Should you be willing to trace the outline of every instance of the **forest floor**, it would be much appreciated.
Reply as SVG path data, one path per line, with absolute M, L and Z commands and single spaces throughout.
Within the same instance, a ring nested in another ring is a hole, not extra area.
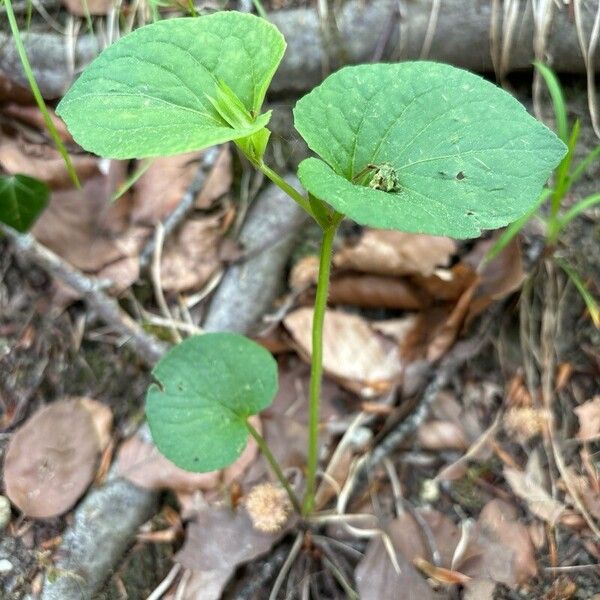
M 600 336 L 580 295 L 553 257 L 570 262 L 596 298 L 600 291 L 600 221 L 597 207 L 580 216 L 564 231 L 557 248 L 546 248 L 542 223 L 535 220 L 486 268 L 479 266 L 495 235 L 467 242 L 362 228 L 345 222 L 335 243 L 333 279 L 325 329 L 325 373 L 321 420 L 323 482 L 318 500 L 321 511 L 337 508 L 339 516 L 310 527 L 292 521 L 274 535 L 256 534 L 242 508 L 249 490 L 269 477 L 254 445 L 226 471 L 198 476 L 184 473 L 159 456 L 144 432 L 144 395 L 152 380 L 149 362 L 125 334 L 10 239 L 0 239 L 0 458 L 11 448 L 37 466 L 25 491 L 8 493 L 5 469 L 0 488 L 13 503 L 8 513 L 0 505 L 0 597 L 17 600 L 43 597 L 44 582 L 85 576 L 66 572 L 60 563 L 65 551 L 78 551 L 63 545 L 82 501 L 116 475 L 148 491 L 151 509 L 92 596 L 98 600 L 268 598 L 281 569 L 288 570 L 278 598 L 425 598 L 585 600 L 600 598 L 600 543 L 594 532 L 600 525 Z M 252 206 L 265 194 L 265 184 L 232 149 L 224 146 L 206 167 L 205 152 L 155 161 L 116 203 L 106 202 L 139 164 L 102 160 L 71 148 L 83 190 L 74 189 L 56 152 L 50 147 L 35 106 L 15 96 L 0 102 L 0 167 L 7 172 L 26 172 L 50 183 L 52 201 L 32 231 L 36 240 L 86 276 L 111 281 L 100 294 L 116 298 L 144 332 L 165 343 L 197 331 L 215 308 L 210 299 L 226 273 L 253 256 L 239 241 Z M 285 470 L 301 475 L 305 460 L 310 318 L 316 280 L 317 231 L 299 221 L 268 306 L 249 333 L 278 357 L 281 387 L 273 406 L 261 415 L 259 426 Z M 140 257 L 154 235 L 156 222 L 164 221 L 192 185 L 200 163 L 209 172 L 187 218 L 164 241 L 150 266 L 140 269 Z M 306 151 L 290 128 L 294 97 L 273 99 L 275 151 L 270 160 L 282 170 L 296 164 Z M 563 78 L 570 117 L 582 121 L 578 159 L 598 145 L 588 114 L 584 79 Z M 568 203 L 598 190 L 599 167 L 592 167 L 575 187 Z M 507 87 L 531 110 L 530 75 L 509 79 Z M 90 420 L 100 442 L 72 433 Z M 63 456 L 48 466 L 47 449 L 59 447 Z M 274 0 L 266 8 L 287 9 L 292 2 Z M 364 457 L 372 459 L 366 472 L 355 469 Z M 279 223 L 281 237 L 291 233 Z

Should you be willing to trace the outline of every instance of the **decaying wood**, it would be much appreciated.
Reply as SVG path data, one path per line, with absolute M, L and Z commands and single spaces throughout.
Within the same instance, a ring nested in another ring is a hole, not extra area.
M 271 87 L 272 92 L 304 92 L 319 83 L 325 74 L 324 67 L 334 68 L 342 63 L 356 63 L 383 60 L 412 60 L 427 57 L 478 72 L 490 72 L 502 61 L 502 76 L 514 70 L 530 70 L 537 50 L 544 49 L 549 62 L 557 72 L 586 73 L 586 65 L 580 50 L 571 3 L 555 3 L 550 27 L 544 24 L 544 39 L 540 41 L 540 16 L 534 16 L 531 2 L 522 2 L 512 22 L 503 22 L 502 3 L 491 0 L 445 0 L 438 5 L 437 19 L 431 19 L 436 0 L 351 0 L 343 4 L 335 19 L 340 35 L 332 36 L 314 9 L 293 9 L 274 12 L 269 17 L 286 37 L 288 49 Z M 74 77 L 101 49 L 99 41 L 87 33 L 74 38 L 54 33 L 24 33 L 27 51 L 40 87 L 46 98 L 58 98 L 68 89 Z M 0 69 L 16 82 L 26 83 L 9 33 L 0 31 Z M 585 34 L 589 37 L 599 0 L 580 4 Z M 600 71 L 600 46 L 595 48 L 595 59 L 588 62 Z M 496 26 L 492 34 L 494 9 Z

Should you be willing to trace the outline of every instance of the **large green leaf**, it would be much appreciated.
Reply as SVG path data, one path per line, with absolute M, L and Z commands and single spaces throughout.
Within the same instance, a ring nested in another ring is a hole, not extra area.
M 100 155 L 115 158 L 133 158 L 170 155 L 203 148 L 250 135 L 258 131 L 268 123 L 270 113 L 259 114 L 268 86 L 285 50 L 285 41 L 277 29 L 265 20 L 251 15 L 232 11 L 217 13 L 203 17 L 164 20 L 135 30 L 108 48 L 88 66 L 60 103 L 56 111 L 63 118 L 76 141 L 86 149 Z M 250 116 L 249 122 L 232 124 L 227 116 L 238 115 L 237 99 Z M 231 91 L 237 100 L 227 106 Z M 223 111 L 214 105 L 221 104 Z
M 159 450 L 169 459 L 181 468 L 196 472 L 212 471 L 231 464 L 241 453 L 246 445 L 248 433 L 245 423 L 247 418 L 271 404 L 277 389 L 277 365 L 269 352 L 254 342 L 240 335 L 228 333 L 212 333 L 189 338 L 170 350 L 152 371 L 158 383 L 151 386 L 147 394 L 146 413 L 153 438 Z
M 307 159 L 299 166 L 299 178 L 308 191 L 359 223 L 379 227 L 463 238 L 478 236 L 481 230 L 503 226 L 523 215 L 538 198 L 543 185 L 566 151 L 564 144 L 546 127 L 527 114 L 523 106 L 507 93 L 482 78 L 447 65 L 429 62 L 407 62 L 399 64 L 382 64 L 347 67 L 335 73 L 297 103 L 294 111 L 295 125 L 308 144 L 324 160 Z M 374 190 L 366 184 L 380 167 L 394 170 L 398 182 L 393 191 Z
M 43 182 L 25 175 L 0 176 L 0 222 L 6 224 L 20 232 L 26 232 L 32 225 L 48 203 L 49 189 Z

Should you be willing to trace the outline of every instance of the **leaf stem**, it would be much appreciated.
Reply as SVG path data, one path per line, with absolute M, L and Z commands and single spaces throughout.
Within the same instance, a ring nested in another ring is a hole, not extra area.
M 306 492 L 304 497 L 303 514 L 310 514 L 314 507 L 316 484 L 316 475 L 318 460 L 318 443 L 319 409 L 323 368 L 323 327 L 329 287 L 333 242 L 338 225 L 341 219 L 341 215 L 337 215 L 336 219 L 324 230 L 321 244 L 319 270 L 313 318 L 312 333 L 311 372 L 309 408 L 309 433 Z
M 23 43 L 20 34 L 12 6 L 11 0 L 4 0 L 7 16 L 14 41 L 22 66 L 32 92 L 50 135 L 57 149 L 61 155 L 65 163 L 68 172 L 74 184 L 79 188 L 80 184 L 78 177 L 67 151 L 50 116 L 44 100 L 36 81 Z
M 256 442 L 261 452 L 269 463 L 275 475 L 287 493 L 294 508 L 298 514 L 302 513 L 300 503 L 297 497 L 282 471 L 282 469 L 270 450 L 265 440 L 260 434 L 247 419 L 246 421 L 246 426 L 249 432 Z
M 316 213 L 311 205 L 310 201 L 299 192 L 295 188 L 289 184 L 277 173 L 261 161 L 261 162 L 255 165 L 259 170 L 297 203 L 324 229 L 328 228 L 330 224 L 325 215 Z

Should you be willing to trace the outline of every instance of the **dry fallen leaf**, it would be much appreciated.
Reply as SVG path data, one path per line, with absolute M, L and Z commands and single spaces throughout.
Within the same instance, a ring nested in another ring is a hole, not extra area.
M 390 386 L 395 379 L 400 375 L 401 369 L 399 354 L 396 347 L 375 332 L 365 319 L 339 311 L 330 310 L 326 313 L 323 333 L 324 343 L 324 368 L 326 372 L 350 386 L 383 390 Z M 313 312 L 311 308 L 301 308 L 285 317 L 284 323 L 303 353 L 310 356 L 312 345 L 311 335 Z
M 133 197 L 132 222 L 137 224 L 154 225 L 158 222 L 163 220 L 178 206 L 193 180 L 199 168 L 198 162 L 203 153 L 193 152 L 175 156 L 156 158 L 135 184 L 133 191 Z M 231 184 L 231 159 L 229 150 L 225 145 L 221 150 L 213 168 L 208 176 L 196 202 L 197 207 L 206 208 L 217 198 L 227 191 Z
M 600 394 L 577 407 L 574 410 L 578 418 L 580 426 L 577 436 L 581 441 L 590 441 L 596 439 L 600 436 Z
M 214 489 L 221 484 L 227 485 L 241 477 L 257 458 L 258 448 L 255 441 L 250 438 L 246 447 L 239 458 L 231 465 L 223 470 L 204 473 L 194 473 L 181 469 L 163 456 L 151 442 L 143 438 L 146 432 L 141 432 L 131 437 L 122 444 L 117 455 L 116 468 L 119 475 L 141 487 L 151 489 L 170 489 L 176 492 L 189 493 L 199 490 L 207 491 Z M 252 415 L 249 420 L 257 430 L 262 431 L 260 420 Z
M 40 130 L 45 131 L 46 127 L 44 117 L 39 109 L 36 105 L 13 102 L 2 107 L 2 112 L 8 116 L 24 122 Z M 61 139 L 66 142 L 72 142 L 73 138 L 68 131 L 65 124 L 49 106 L 48 111 L 53 122 Z
M 54 148 L 48 145 L 30 143 L 5 137 L 0 144 L 0 165 L 8 174 L 22 173 L 41 180 L 46 183 L 53 189 L 68 189 L 72 187 L 73 183 L 65 165 L 64 160 Z M 75 170 L 81 181 L 99 175 L 99 158 L 88 155 L 72 155 L 71 159 Z
M 451 449 L 460 450 L 464 450 L 468 447 L 468 443 L 466 439 L 462 428 L 454 423 L 447 421 L 435 420 L 431 420 L 422 424 L 417 431 L 417 438 L 420 445 L 424 448 L 430 450 Z
M 77 17 L 85 17 L 89 15 L 106 15 L 114 5 L 114 0 L 62 0 L 65 6 L 70 13 Z
M 537 575 L 537 566 L 535 558 L 535 550 L 526 525 L 519 522 L 517 511 L 513 506 L 501 500 L 494 499 L 483 507 L 473 533 L 462 558 L 456 566 L 459 571 L 476 579 L 486 579 L 512 586 L 522 583 Z
M 8 446 L 4 467 L 4 478 L 7 494 L 13 503 L 26 515 L 39 518 L 47 518 L 63 514 L 73 506 L 93 480 L 101 448 L 98 430 L 91 413 L 82 399 L 67 399 L 54 402 L 35 413 L 13 436 Z
M 172 235 L 166 243 L 163 252 L 161 266 L 161 280 L 162 288 L 168 292 L 180 292 L 199 289 L 205 284 L 220 266 L 219 251 L 219 245 L 222 235 L 219 217 L 208 217 L 203 219 L 187 220 L 176 233 Z
M 564 504 L 550 496 L 537 476 L 537 470 L 530 466 L 534 464 L 530 457 L 527 471 L 523 472 L 508 466 L 504 466 L 504 476 L 514 493 L 521 499 L 526 502 L 529 509 L 534 515 L 552 525 L 556 524 L 566 509 Z
M 416 538 L 404 534 L 402 524 L 395 525 L 392 521 L 390 535 L 395 550 L 397 565 L 401 571 L 397 572 L 381 536 L 374 537 L 369 543 L 364 557 L 358 565 L 355 572 L 357 587 L 361 600 L 399 600 L 399 590 L 402 590 L 402 597 L 409 598 L 419 598 L 419 600 L 435 600 L 436 596 L 425 580 L 398 547 L 395 539 L 399 536 L 410 544 L 410 538 L 419 543 L 418 533 Z M 392 536 L 393 532 L 399 535 Z
M 344 248 L 336 253 L 334 259 L 334 264 L 337 268 L 358 271 L 365 273 L 393 276 L 398 276 L 412 274 L 431 275 L 438 266 L 448 266 L 452 254 L 456 251 L 456 243 L 449 238 L 407 233 L 391 230 L 367 229 L 356 245 Z
M 203 591 L 202 600 L 207 600 L 220 598 L 220 593 L 238 566 L 254 559 L 268 552 L 272 547 L 289 529 L 285 529 L 275 534 L 262 533 L 255 529 L 244 509 L 233 511 L 226 507 L 210 507 L 203 511 L 188 525 L 186 540 L 182 548 L 175 557 L 176 561 L 186 568 L 191 569 L 200 580 L 206 584 L 209 591 Z M 293 524 L 293 520 L 288 523 L 288 528 Z

